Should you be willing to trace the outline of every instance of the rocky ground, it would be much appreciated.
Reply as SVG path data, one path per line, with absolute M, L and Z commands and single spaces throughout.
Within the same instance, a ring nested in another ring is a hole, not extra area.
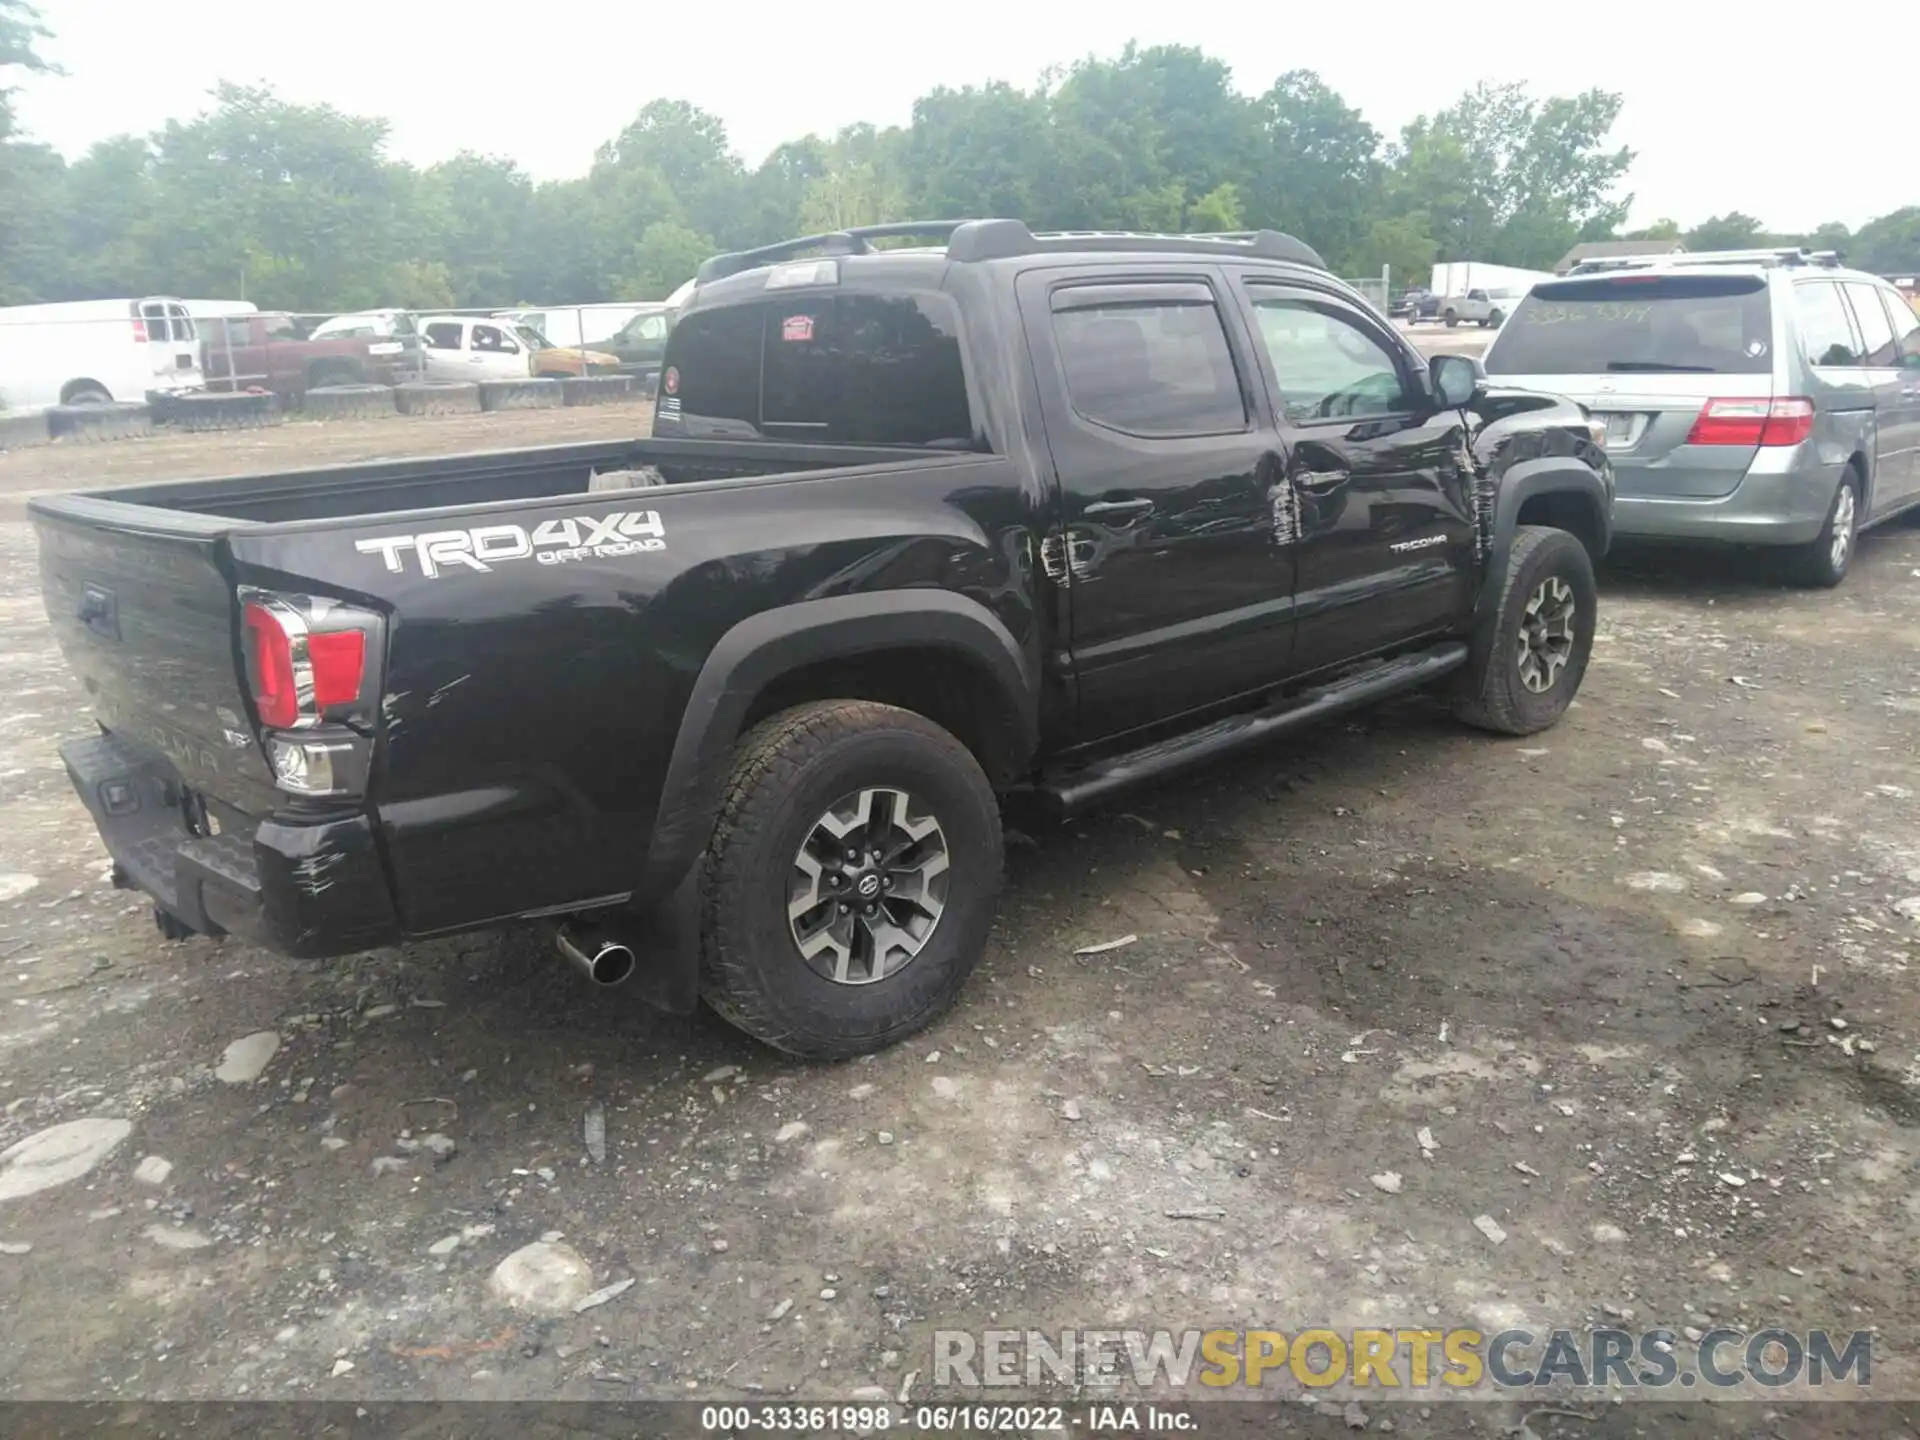
M 43 625 L 30 530 L 0 521 L 0 1399 L 567 1399 L 929 1396 L 935 1328 L 1431 1326 L 1876 1329 L 1875 1393 L 1918 1398 L 1920 1150 L 1920 527 L 1873 535 L 1839 592 L 1791 592 L 1746 562 L 1627 558 L 1603 576 L 1603 628 L 1581 701 L 1557 730 L 1511 743 L 1463 731 L 1423 699 L 1328 727 L 1015 846 L 1000 927 L 960 1006 L 926 1036 L 844 1067 L 790 1064 L 708 1018 L 669 1021 L 582 986 L 535 933 L 475 937 L 312 965 L 230 944 L 162 942 L 141 902 L 107 887 L 105 857 L 54 756 L 89 721 Z M 1619 1406 L 1567 1398 L 1514 1434 L 1904 1434 L 1920 1423 L 1903 1411 L 1732 1408 L 1680 1420 L 1669 1396 Z M 1431 1413 L 1285 1382 L 1268 1392 L 1310 1401 L 1287 1426 L 1497 1435 L 1538 1407 L 1429 1396 Z M 0 459 L 0 491 L 59 483 L 47 460 Z

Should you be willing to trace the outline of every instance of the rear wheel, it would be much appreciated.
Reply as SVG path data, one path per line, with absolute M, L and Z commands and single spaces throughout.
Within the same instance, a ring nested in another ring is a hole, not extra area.
M 1597 588 L 1588 551 L 1578 538 L 1566 531 L 1541 526 L 1521 526 L 1515 532 L 1497 616 L 1494 640 L 1477 668 L 1464 677 L 1455 706 L 1456 717 L 1476 727 L 1508 735 L 1527 735 L 1550 727 L 1562 716 L 1578 691 L 1592 651 L 1597 613 Z
M 800 706 L 763 722 L 744 738 L 706 856 L 702 881 L 702 995 L 729 1022 L 775 1048 L 806 1058 L 835 1059 L 876 1051 L 926 1027 L 952 1003 L 985 948 L 1001 880 L 1001 828 L 994 792 L 976 760 L 950 733 L 913 712 L 864 701 L 827 701 Z
M 1487 323 L 1488 327 L 1493 328 L 1499 328 L 1503 322 L 1504 318 L 1503 312 L 1496 309 L 1490 313 Z
M 1822 529 L 1816 539 L 1792 552 L 1789 561 L 1789 574 L 1797 584 L 1811 588 L 1832 588 L 1838 586 L 1848 573 L 1857 547 L 1860 507 L 1860 476 L 1850 468 L 1837 488 Z
M 72 388 L 62 400 L 63 405 L 103 405 L 112 403 L 112 397 L 105 389 L 91 382 L 85 382 Z

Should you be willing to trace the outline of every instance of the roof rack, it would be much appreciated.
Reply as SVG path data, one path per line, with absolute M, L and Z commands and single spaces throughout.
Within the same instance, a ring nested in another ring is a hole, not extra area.
M 1840 251 L 1812 251 L 1802 247 L 1773 247 L 1739 250 L 1690 252 L 1611 258 L 1599 258 L 1578 262 L 1568 273 L 1570 277 L 1618 270 L 1662 268 L 1699 265 L 1751 265 L 1787 267 L 1810 266 L 1837 268 L 1843 263 Z
M 713 256 L 699 267 L 695 283 L 706 284 L 755 268 L 806 255 L 838 256 L 874 253 L 873 239 L 919 238 L 945 243 L 947 259 L 959 264 L 1026 255 L 1086 251 L 1117 252 L 1171 252 L 1277 260 L 1326 270 L 1325 261 L 1310 246 L 1290 235 L 1271 230 L 1177 234 L 1117 231 L 1080 231 L 1032 232 L 1024 222 L 1010 218 L 894 222 L 799 237 L 763 247 Z

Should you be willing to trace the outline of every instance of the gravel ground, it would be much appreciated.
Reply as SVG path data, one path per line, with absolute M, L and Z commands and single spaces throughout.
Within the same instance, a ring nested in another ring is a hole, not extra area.
M 789 1064 L 708 1018 L 662 1019 L 579 983 L 533 932 L 471 937 L 315 965 L 230 944 L 161 942 L 142 903 L 107 886 L 105 857 L 54 756 L 86 711 L 43 626 L 30 530 L 0 516 L 0 1151 L 69 1121 L 108 1149 L 84 1174 L 0 1204 L 0 1399 L 842 1399 L 869 1385 L 925 1398 L 935 1326 L 1467 1326 L 1878 1327 L 1875 1392 L 1915 1398 L 1920 1154 L 1920 756 L 1920 528 L 1875 534 L 1839 592 L 1785 591 L 1743 561 L 1631 559 L 1608 569 L 1596 657 L 1576 709 L 1547 735 L 1505 742 L 1459 730 L 1422 698 L 1320 729 L 1015 846 L 1000 926 L 959 1008 L 929 1033 L 887 1054 L 842 1067 Z M 237 466 L 369 456 L 645 431 L 630 410 L 272 431 Z M 1848 1406 L 1812 1421 L 1738 1406 L 1681 1421 L 1666 1399 L 1624 1406 L 1604 1423 L 1537 1417 L 1529 1434 L 1903 1434 L 1914 1418 Z M 226 450 L 204 437 L 6 457 L 0 491 L 215 470 Z M 507 1255 L 547 1235 L 564 1295 L 632 1281 L 598 1307 L 543 1317 L 507 1300 L 489 1279 Z M 1507 1403 L 1394 1411 L 1404 1434 L 1498 1434 L 1525 1412 Z M 1341 1390 L 1326 1417 L 1301 1406 L 1298 1432 L 1347 1433 Z M 0 1197 L 25 1172 L 0 1160 Z

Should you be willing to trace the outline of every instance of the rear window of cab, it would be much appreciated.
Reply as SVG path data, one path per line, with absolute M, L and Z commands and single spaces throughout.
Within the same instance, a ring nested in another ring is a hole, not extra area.
M 656 430 L 686 435 L 971 448 L 975 442 L 952 301 L 940 294 L 815 293 L 693 311 L 674 325 L 665 354 Z
M 1660 275 L 1636 273 L 1543 283 L 1531 290 L 1502 328 L 1483 362 L 1489 375 L 1583 375 L 1613 373 L 1766 373 L 1772 368 L 1772 321 L 1766 280 L 1755 275 Z

